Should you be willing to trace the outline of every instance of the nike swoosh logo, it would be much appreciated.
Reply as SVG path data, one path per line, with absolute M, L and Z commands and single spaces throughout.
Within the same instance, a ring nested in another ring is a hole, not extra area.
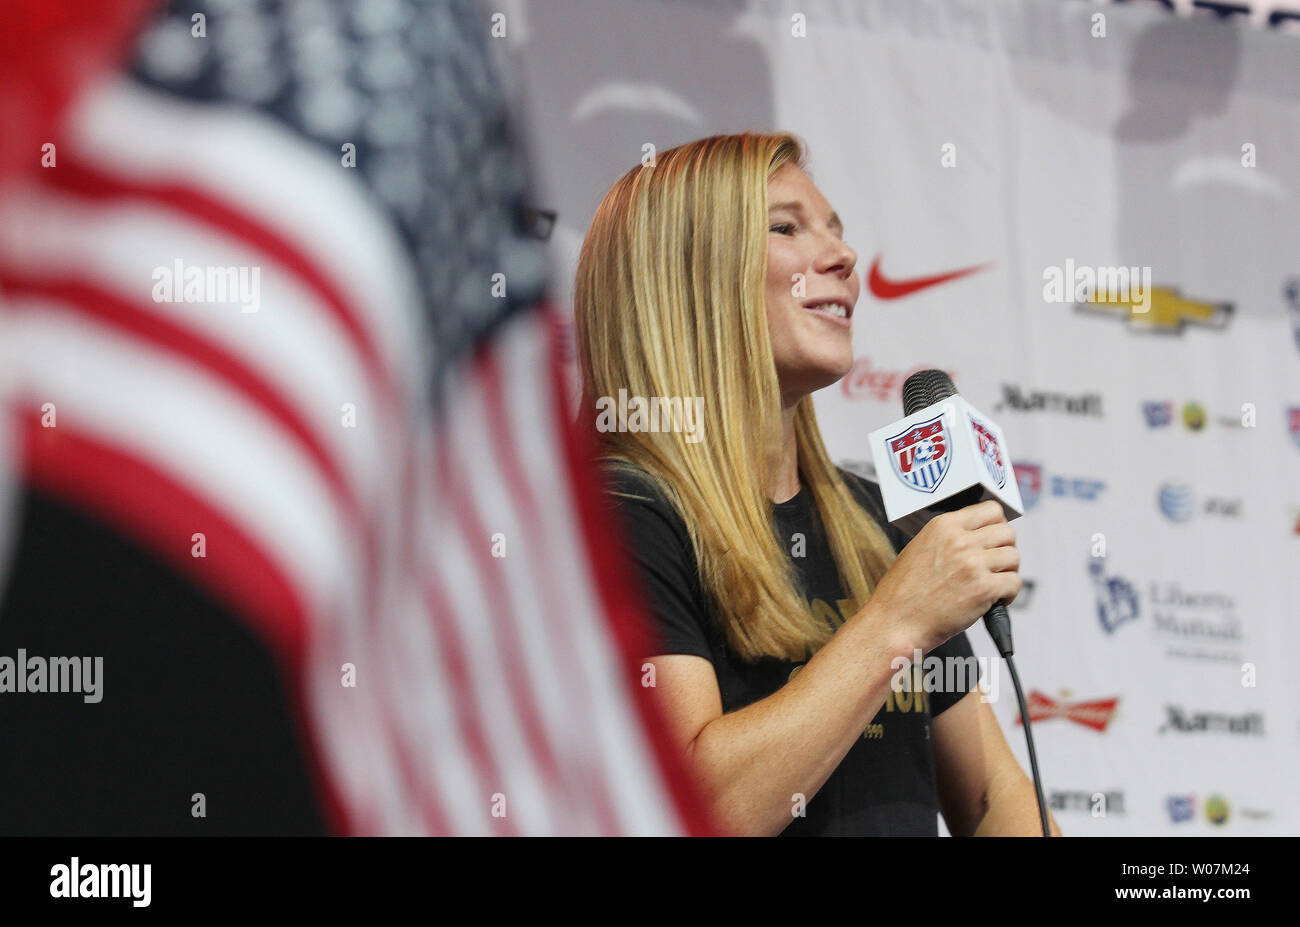
M 934 275 L 903 280 L 890 280 L 879 271 L 880 258 L 878 254 L 872 264 L 868 278 L 868 285 L 871 293 L 879 299 L 888 300 L 904 297 L 924 289 L 972 274 L 991 266 L 991 263 L 980 264 L 961 269 Z

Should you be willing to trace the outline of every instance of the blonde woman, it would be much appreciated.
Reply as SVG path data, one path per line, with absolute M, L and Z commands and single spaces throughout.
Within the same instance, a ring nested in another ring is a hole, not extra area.
M 580 421 L 595 434 L 613 503 L 655 625 L 654 695 L 723 832 L 752 835 L 936 835 L 939 811 L 953 835 L 1039 833 L 1034 792 L 970 674 L 959 691 L 928 691 L 904 666 L 917 652 L 956 659 L 972 656 L 964 631 L 997 600 L 1012 601 L 1020 589 L 1014 533 L 993 501 L 938 516 L 909 540 L 886 522 L 877 486 L 832 465 L 818 430 L 810 394 L 844 377 L 852 362 L 852 317 L 861 285 L 839 220 L 807 174 L 803 146 L 793 134 L 746 134 L 709 137 L 659 154 L 655 163 L 627 172 L 603 198 L 584 243 L 576 277 L 575 307 L 583 390 Z

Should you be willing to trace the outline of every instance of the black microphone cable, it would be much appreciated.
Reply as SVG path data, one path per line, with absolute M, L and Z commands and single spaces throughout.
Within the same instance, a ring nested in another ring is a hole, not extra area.
M 1042 836 L 1051 837 L 1045 800 L 1039 773 L 1036 754 L 1026 702 L 1013 658 L 1010 654 L 1005 654 L 1004 659 L 1010 671 L 1018 702 L 1025 733 L 1042 830 Z
M 1009 669 L 1018 702 L 1021 720 L 1024 728 L 1043 836 L 1051 836 L 1045 800 L 1040 777 L 1027 704 L 1013 658 L 1014 649 L 1012 642 L 1009 616 L 1005 605 L 998 601 L 984 617 L 985 624 L 998 650 Z

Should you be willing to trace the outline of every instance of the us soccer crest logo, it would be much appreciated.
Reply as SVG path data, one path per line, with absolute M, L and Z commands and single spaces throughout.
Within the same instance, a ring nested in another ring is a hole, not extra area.
M 1006 473 L 1006 466 L 999 443 L 995 434 L 985 424 L 969 416 L 972 428 L 976 436 L 978 444 L 978 449 L 987 470 L 997 487 L 1001 488 L 1005 485 Z
M 915 490 L 933 493 L 948 471 L 951 463 L 950 442 L 941 416 L 913 425 L 903 432 L 886 440 L 890 461 L 896 475 Z

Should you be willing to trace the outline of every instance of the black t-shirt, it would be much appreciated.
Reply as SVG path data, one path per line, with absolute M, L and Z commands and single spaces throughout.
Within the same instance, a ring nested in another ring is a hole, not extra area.
M 894 691 L 816 795 L 806 805 L 806 817 L 794 817 L 781 836 L 936 836 L 938 806 L 931 720 L 977 686 L 968 673 L 965 691 Z M 654 654 L 690 654 L 710 660 L 716 673 L 724 712 L 736 711 L 779 690 L 805 664 L 770 658 L 745 664 L 726 643 L 713 608 L 701 587 L 696 561 L 684 521 L 644 473 L 617 468 L 607 471 L 609 495 L 623 527 L 659 643 Z M 791 559 L 812 611 L 838 628 L 852 613 L 810 492 L 802 483 L 794 498 L 774 506 L 775 532 Z M 841 473 L 861 505 L 884 530 L 898 553 L 909 538 L 887 522 L 878 486 L 842 469 Z M 935 656 L 967 658 L 974 654 L 964 632 L 933 651 Z

